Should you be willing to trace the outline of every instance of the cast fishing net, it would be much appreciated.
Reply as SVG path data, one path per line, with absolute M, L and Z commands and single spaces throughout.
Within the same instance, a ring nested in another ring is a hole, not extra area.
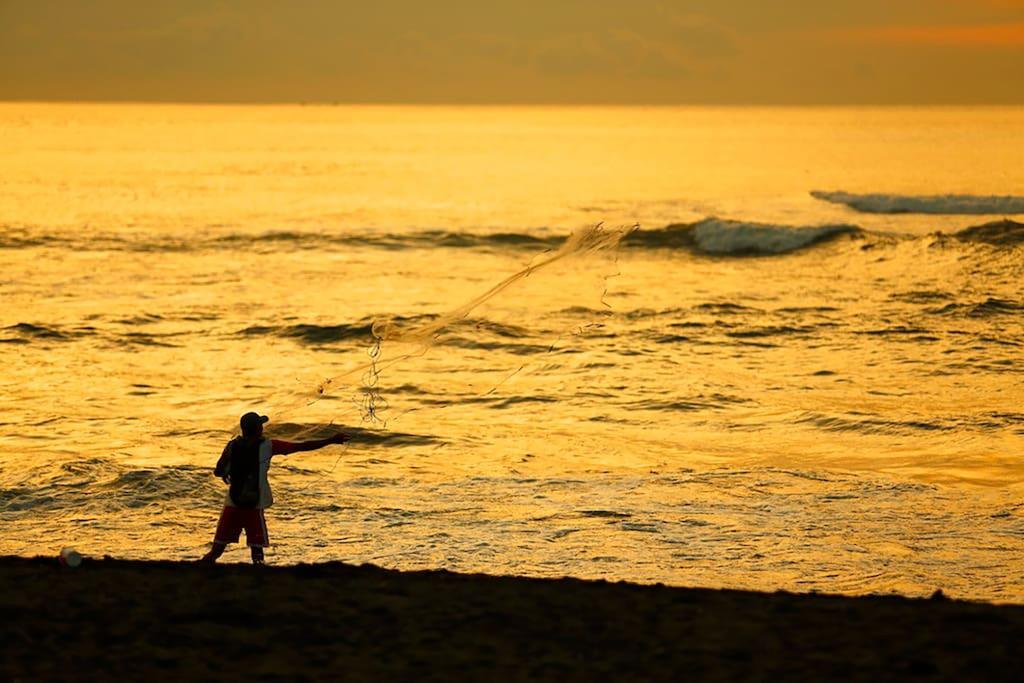
M 539 277 L 556 273 L 571 261 L 589 260 L 597 262 L 590 269 L 597 273 L 598 298 L 603 306 L 608 306 L 605 300 L 609 279 L 617 274 L 618 249 L 622 241 L 637 226 L 609 228 L 599 224 L 574 231 L 559 247 L 537 254 L 523 267 L 502 279 L 478 295 L 444 313 L 408 319 L 382 318 L 373 321 L 365 359 L 322 379 L 314 385 L 302 388 L 267 410 L 274 425 L 289 424 L 294 430 L 288 438 L 300 439 L 324 436 L 326 432 L 355 427 L 387 429 L 389 404 L 382 388 L 382 377 L 426 355 L 457 328 L 465 328 L 470 315 L 486 304 L 504 296 L 528 278 L 535 282 Z M 346 392 L 350 394 L 347 408 L 359 412 L 355 425 L 349 410 L 332 424 L 304 423 L 299 419 L 321 401 L 335 399 Z M 526 366 L 522 364 L 508 369 L 507 373 L 484 393 L 491 394 Z M 577 324 L 570 329 L 555 334 L 550 348 L 554 349 L 558 339 L 582 331 L 595 323 Z M 343 455 L 344 450 L 327 473 L 332 472 Z

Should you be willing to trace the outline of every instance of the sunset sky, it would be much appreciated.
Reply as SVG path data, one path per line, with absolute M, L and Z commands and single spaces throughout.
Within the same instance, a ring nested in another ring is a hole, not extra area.
M 105 100 L 247 102 L 549 103 L 742 103 L 759 104 L 906 103 L 1024 103 L 1024 0 L 831 0 L 827 2 L 744 0 L 438 0 L 380 0 L 364 3 L 318 0 L 181 0 L 143 4 L 136 0 L 0 0 L 0 100 Z

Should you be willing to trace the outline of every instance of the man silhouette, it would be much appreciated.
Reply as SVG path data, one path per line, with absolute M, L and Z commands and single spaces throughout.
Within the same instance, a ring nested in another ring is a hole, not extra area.
M 281 440 L 263 438 L 263 425 L 270 419 L 251 411 L 240 418 L 241 435 L 229 441 L 218 461 L 214 473 L 229 485 L 226 501 L 219 520 L 211 550 L 199 561 L 212 564 L 223 554 L 228 543 L 239 542 L 241 530 L 245 530 L 253 564 L 264 564 L 264 548 L 270 545 L 264 511 L 274 503 L 267 475 L 273 456 L 320 449 L 329 445 L 343 443 L 349 439 L 342 432 L 325 439 L 294 443 Z

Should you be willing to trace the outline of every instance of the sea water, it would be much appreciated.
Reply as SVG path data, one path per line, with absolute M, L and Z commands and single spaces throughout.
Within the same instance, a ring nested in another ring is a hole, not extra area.
M 195 559 L 211 538 L 225 488 L 211 469 L 242 412 L 266 411 L 274 438 L 306 438 L 348 429 L 352 445 L 278 458 L 270 473 L 277 503 L 268 513 L 273 563 L 338 560 L 406 569 L 428 568 L 741 588 L 926 594 L 938 588 L 961 598 L 1024 601 L 1024 292 L 1024 213 L 1023 109 L 340 107 L 4 104 L 0 117 L 0 554 L 49 554 L 72 542 L 84 555 Z M 372 364 L 374 320 L 435 321 L 556 248 L 571 231 L 599 223 L 637 227 L 615 253 L 571 260 L 528 277 L 455 322 L 427 347 L 385 342 L 379 353 L 394 364 Z M 341 378 L 321 397 L 316 390 L 329 377 Z

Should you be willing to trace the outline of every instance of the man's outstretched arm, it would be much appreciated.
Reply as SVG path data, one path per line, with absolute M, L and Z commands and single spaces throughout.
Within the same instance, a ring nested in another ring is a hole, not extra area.
M 274 455 L 287 455 L 293 453 L 317 450 L 329 445 L 346 443 L 349 439 L 344 433 L 339 433 L 333 436 L 323 439 L 300 442 L 291 442 L 279 440 L 272 440 L 272 451 Z

